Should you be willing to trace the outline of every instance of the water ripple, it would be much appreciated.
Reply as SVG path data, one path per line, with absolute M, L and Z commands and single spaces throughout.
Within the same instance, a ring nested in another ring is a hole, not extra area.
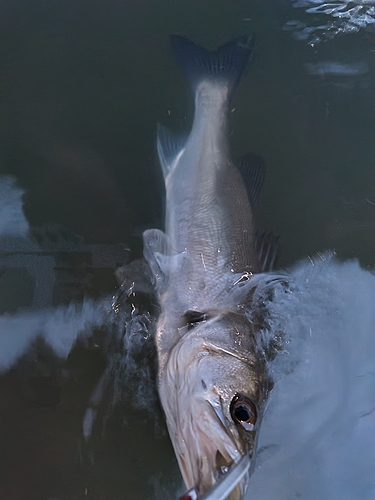
M 320 0 L 292 0 L 292 6 L 295 8 L 302 8 L 308 13 L 329 16 L 331 19 L 327 22 L 314 25 L 308 25 L 297 20 L 288 21 L 282 28 L 286 31 L 292 31 L 295 39 L 306 41 L 310 44 L 314 45 L 322 41 L 330 39 L 339 34 L 347 34 L 354 33 L 375 24 L 375 0 L 355 0 L 327 1 L 323 2 Z

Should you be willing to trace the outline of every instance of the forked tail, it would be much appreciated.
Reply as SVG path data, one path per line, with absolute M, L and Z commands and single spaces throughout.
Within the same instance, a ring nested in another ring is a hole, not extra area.
M 181 66 L 190 82 L 194 90 L 200 82 L 207 79 L 222 80 L 228 87 L 230 94 L 238 83 L 245 68 L 252 56 L 255 40 L 254 35 L 245 35 L 226 43 L 213 52 L 208 51 L 183 36 L 177 35 L 170 35 L 170 44 L 172 52 L 176 60 Z

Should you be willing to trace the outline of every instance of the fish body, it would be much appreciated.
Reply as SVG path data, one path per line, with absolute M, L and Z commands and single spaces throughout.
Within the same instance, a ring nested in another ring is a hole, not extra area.
M 246 36 L 226 44 L 213 53 L 208 52 L 183 37 L 173 36 L 171 40 L 172 51 L 188 76 L 195 95 L 195 113 L 190 135 L 184 140 L 174 137 L 161 126 L 158 133 L 158 152 L 165 180 L 166 196 L 165 232 L 155 229 L 144 232 L 144 255 L 152 270 L 160 304 L 161 312 L 157 323 L 156 340 L 158 355 L 158 391 L 166 417 L 169 433 L 186 486 L 197 490 L 199 499 L 213 487 L 231 464 L 238 462 L 243 455 L 254 453 L 261 414 L 269 390 L 265 357 L 259 348 L 254 325 L 245 313 L 257 281 L 256 276 L 264 267 L 264 261 L 258 257 L 254 235 L 252 208 L 264 178 L 264 165 L 261 159 L 251 154 L 236 164 L 230 159 L 228 125 L 230 97 L 252 54 L 254 38 Z M 233 491 L 231 498 L 241 499 L 247 483 L 246 477 Z

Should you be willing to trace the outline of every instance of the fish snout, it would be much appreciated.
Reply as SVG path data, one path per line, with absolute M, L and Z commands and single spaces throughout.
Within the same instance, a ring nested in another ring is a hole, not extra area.
M 251 461 L 248 455 L 243 455 L 237 463 L 232 463 L 213 486 L 209 490 L 205 490 L 200 487 L 196 487 L 191 489 L 182 496 L 179 500 L 242 500 L 246 492 L 250 475 L 251 465 Z
M 180 467 L 186 486 L 191 489 L 181 498 L 185 500 L 218 500 L 222 499 L 241 500 L 246 490 L 250 474 L 250 467 L 251 461 L 248 455 L 243 455 L 246 451 L 240 450 L 231 432 L 225 425 L 215 410 L 209 405 L 209 411 L 201 414 L 198 420 L 199 423 L 191 433 L 189 439 L 185 441 L 186 449 L 177 454 Z

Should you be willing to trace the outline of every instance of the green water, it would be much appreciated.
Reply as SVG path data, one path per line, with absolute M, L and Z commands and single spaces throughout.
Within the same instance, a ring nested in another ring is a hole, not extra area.
M 194 110 L 187 85 L 167 50 L 167 34 L 179 32 L 210 48 L 245 32 L 257 33 L 256 54 L 250 71 L 246 74 L 234 97 L 231 127 L 233 157 L 255 151 L 267 160 L 267 178 L 257 206 L 257 225 L 262 230 L 272 230 L 281 236 L 280 267 L 291 265 L 300 258 L 333 248 L 341 259 L 358 257 L 364 266 L 373 267 L 375 260 L 375 147 L 374 38 L 364 30 L 312 46 L 295 40 L 282 26 L 290 19 L 307 20 L 309 16 L 286 1 L 143 0 L 25 1 L 5 0 L 0 5 L 1 45 L 0 174 L 13 174 L 25 191 L 25 213 L 32 227 L 55 223 L 82 237 L 87 245 L 125 243 L 130 249 L 130 259 L 142 256 L 141 230 L 163 225 L 163 185 L 156 158 L 155 141 L 157 121 L 175 130 L 187 130 Z M 88 445 L 82 439 L 81 422 L 89 397 L 104 368 L 106 358 L 97 350 L 77 347 L 62 368 L 47 352 L 41 360 L 26 359 L 0 378 L 0 500 L 46 500 L 167 498 L 164 488 L 173 493 L 180 482 L 170 443 L 150 417 L 125 403 L 107 418 L 105 428 L 98 424 Z M 68 266 L 73 282 L 84 283 L 83 291 L 95 297 L 114 292 L 116 284 L 112 270 L 101 266 L 90 274 L 89 285 L 78 258 L 78 264 Z M 365 61 L 368 73 L 351 77 L 308 74 L 304 64 L 337 60 L 346 63 Z M 9 278 L 19 285 L 21 301 L 14 292 L 5 311 L 28 304 L 21 270 Z M 70 300 L 79 287 L 72 292 L 54 296 L 53 305 Z

